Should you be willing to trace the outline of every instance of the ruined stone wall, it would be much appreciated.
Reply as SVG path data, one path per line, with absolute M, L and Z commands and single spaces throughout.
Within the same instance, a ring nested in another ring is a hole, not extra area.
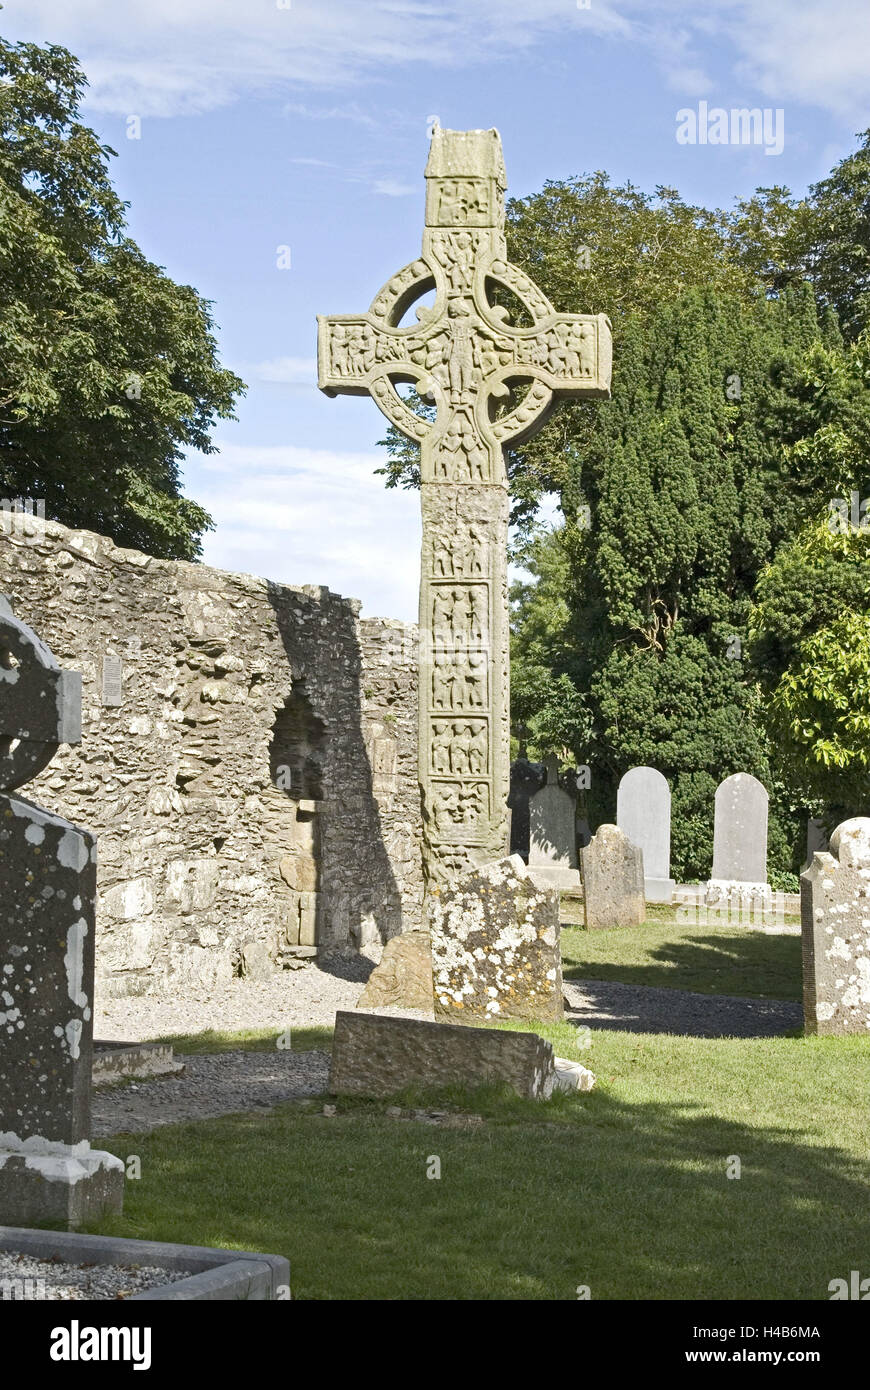
M 311 949 L 370 948 L 419 923 L 421 890 L 419 789 L 417 780 L 416 629 L 396 621 L 359 618 L 359 603 L 315 586 L 291 587 L 193 564 L 157 560 L 92 534 L 16 517 L 16 527 L 0 528 L 0 585 L 18 617 L 35 628 L 64 666 L 83 674 L 83 737 L 80 747 L 63 750 L 27 793 L 40 804 L 97 833 L 99 848 L 97 967 L 99 987 L 113 995 L 208 987 L 229 978 L 244 957 L 288 964 Z

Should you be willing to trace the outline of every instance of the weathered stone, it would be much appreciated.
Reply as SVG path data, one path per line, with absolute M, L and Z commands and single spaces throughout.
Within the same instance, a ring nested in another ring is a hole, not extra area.
M 718 786 L 715 797 L 713 864 L 712 876 L 708 886 L 708 904 L 713 905 L 727 899 L 737 906 L 757 900 L 769 900 L 771 891 L 767 883 L 768 792 L 762 784 L 751 774 L 737 773 L 727 778 Z
M 380 963 L 372 973 L 357 1003 L 359 1008 L 392 1006 L 429 1011 L 432 1007 L 433 983 L 431 943 L 428 932 L 413 931 L 404 933 L 390 940 L 385 946 Z
M 5 602 L 0 610 L 0 901 L 2 908 L 0 958 L 0 1223 L 22 1225 L 53 1221 L 72 1226 L 122 1206 L 124 1170 L 119 1158 L 90 1148 L 90 1113 L 96 881 L 96 843 L 94 835 L 8 792 L 28 779 L 31 770 L 43 768 L 61 736 L 77 737 L 80 726 L 80 684 L 60 671 L 50 652 L 25 625 L 12 618 Z M 37 730 L 33 748 L 29 745 L 27 727 Z
M 596 1080 L 595 1075 L 581 1064 L 569 1059 L 554 1057 L 555 1075 L 554 1090 L 587 1092 L 592 1090 Z
M 274 966 L 264 943 L 256 940 L 246 943 L 241 952 L 240 959 L 240 976 L 254 980 L 262 980 L 269 979 L 274 973 Z
M 617 825 L 627 836 L 631 843 L 641 849 L 643 855 L 645 896 L 648 901 L 671 903 L 676 883 L 670 876 L 671 793 L 666 777 L 658 770 L 648 767 L 635 767 L 622 777 L 617 792 Z
M 421 814 L 417 771 L 417 628 L 392 620 L 359 618 L 358 604 L 317 586 L 292 587 L 120 549 L 106 539 L 47 521 L 39 537 L 0 532 L 0 589 L 13 594 L 16 610 L 81 670 L 89 736 L 82 750 L 63 748 L 26 793 L 32 800 L 99 835 L 97 951 L 98 990 L 106 997 L 210 989 L 230 980 L 242 946 L 256 938 L 271 950 L 301 942 L 326 951 L 382 943 L 422 921 Z M 102 661 L 107 650 L 121 651 L 124 671 L 121 707 L 101 703 Z M 214 682 L 236 684 L 247 694 L 243 703 L 201 700 L 201 691 Z M 17 744 L 17 760 L 36 745 Z M 69 733 L 49 724 L 42 733 Z
M 393 1095 L 412 1085 L 436 1090 L 452 1086 L 504 1085 L 527 1099 L 548 1098 L 552 1092 L 555 1076 L 552 1045 L 534 1033 L 453 1026 L 442 1023 L 340 1011 L 336 1014 L 329 1087 L 331 1094 L 356 1094 L 380 1098 Z
M 550 1021 L 563 1017 L 558 891 L 538 885 L 517 855 L 480 867 L 461 877 L 453 887 L 437 889 L 429 896 L 428 911 L 432 950 L 435 1016 L 461 1022 L 508 1018 Z
M 866 1036 L 870 1027 L 870 818 L 853 818 L 841 824 L 830 838 L 831 853 L 815 853 L 811 867 L 801 875 L 802 948 L 805 1031 L 811 1034 L 839 1034 L 858 1033 Z
M 547 779 L 545 784 L 531 799 L 529 806 L 530 837 L 528 867 L 538 881 L 560 888 L 576 888 L 580 886 L 576 846 L 576 799 L 558 784 L 559 759 L 550 755 L 545 761 Z
M 630 843 L 627 836 L 614 824 L 601 825 L 588 845 L 580 852 L 585 898 L 585 926 L 589 929 L 639 925 L 645 920 L 643 856 L 640 848 Z
M 504 230 L 505 171 L 498 132 L 434 130 L 426 175 L 426 213 L 421 256 L 396 274 L 376 296 L 367 314 L 319 317 L 319 385 L 327 395 L 370 393 L 392 424 L 420 445 L 423 536 L 420 612 L 419 778 L 424 804 L 424 870 L 428 886 L 448 883 L 456 876 L 505 853 L 508 848 L 509 733 L 507 560 L 508 495 L 503 449 L 509 441 L 529 438 L 548 416 L 557 395 L 597 399 L 610 394 L 611 328 L 605 315 L 558 314 L 526 274 L 508 263 Z M 416 414 L 403 402 L 395 387 L 396 378 L 414 382 L 420 395 L 437 406 L 434 423 Z M 530 326 L 514 327 L 506 310 L 491 303 L 494 288 L 503 287 L 524 305 Z M 519 376 L 533 383 L 519 404 L 498 416 L 489 407 L 510 396 L 509 383 Z M 407 309 L 434 286 L 435 306 L 418 310 L 416 324 L 399 327 Z

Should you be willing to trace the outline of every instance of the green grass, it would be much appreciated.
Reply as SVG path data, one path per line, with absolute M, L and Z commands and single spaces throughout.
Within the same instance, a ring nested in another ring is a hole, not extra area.
M 798 936 L 768 935 L 732 926 L 695 926 L 652 918 L 639 927 L 592 931 L 568 927 L 561 928 L 564 978 L 584 978 L 680 989 L 712 994 L 789 999 L 801 999 L 801 940 Z
M 867 1039 L 701 1039 L 601 1031 L 580 1057 L 599 1077 L 593 1093 L 536 1104 L 485 1092 L 438 1098 L 487 1117 L 483 1128 L 461 1132 L 385 1117 L 385 1103 L 340 1101 L 336 1118 L 322 1117 L 319 1101 L 283 1106 L 273 1111 L 158 1129 L 153 1135 L 119 1136 L 105 1147 L 142 1156 L 142 1180 L 127 1183 L 125 1216 L 101 1229 L 153 1239 L 285 1253 L 292 1262 L 295 1299 L 575 1299 L 578 1284 L 589 1285 L 594 1299 L 827 1299 L 830 1279 L 870 1268 L 870 1112 L 867 1077 L 870 1043 Z M 577 1036 L 569 1025 L 539 1027 L 561 1055 L 573 1055 Z M 742 1162 L 742 1177 L 728 1180 L 725 1166 L 733 1154 Z M 441 1159 L 441 1180 L 426 1179 L 430 1157 Z
M 166 1035 L 154 1040 L 172 1045 L 176 1052 L 192 1055 L 213 1054 L 229 1050 L 250 1051 L 274 1051 L 278 1045 L 278 1038 L 285 1036 L 276 1029 L 262 1030 L 242 1030 L 238 1032 L 207 1030 L 192 1034 Z M 333 1032 L 331 1027 L 294 1028 L 290 1030 L 290 1051 L 306 1051 L 314 1049 L 330 1050 Z
M 579 1058 L 597 1074 L 594 1092 L 529 1103 L 497 1091 L 405 1092 L 393 1101 L 484 1115 L 483 1127 L 461 1131 L 386 1117 L 387 1102 L 341 1099 L 336 1117 L 324 1117 L 320 1099 L 106 1140 L 107 1149 L 142 1156 L 142 1180 L 127 1182 L 125 1215 L 97 1229 L 151 1239 L 284 1253 L 291 1260 L 293 1296 L 305 1300 L 574 1300 L 579 1285 L 588 1285 L 595 1300 L 827 1299 L 829 1280 L 870 1269 L 870 1038 L 713 1039 L 593 1030 L 591 1046 L 580 1052 L 572 1025 L 516 1024 L 547 1036 L 558 1055 Z M 563 928 L 565 975 L 724 994 L 791 999 L 800 997 L 800 940 L 737 928 L 688 926 L 658 914 L 641 928 L 594 932 Z M 212 1032 L 168 1038 L 180 1053 L 275 1048 L 275 1030 Z M 331 1047 L 331 1028 L 292 1030 L 292 1048 Z M 433 1156 L 441 1160 L 440 1180 L 425 1176 Z M 726 1168 L 736 1155 L 743 1175 L 729 1179 Z

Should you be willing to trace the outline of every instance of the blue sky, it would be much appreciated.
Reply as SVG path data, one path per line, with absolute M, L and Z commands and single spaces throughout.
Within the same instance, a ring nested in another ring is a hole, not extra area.
M 418 496 L 385 489 L 374 475 L 387 422 L 368 399 L 321 397 L 315 383 L 316 313 L 362 311 L 388 277 L 418 253 L 422 229 L 423 176 L 431 118 L 450 128 L 498 127 L 502 136 L 511 195 L 522 196 L 553 180 L 601 168 L 646 188 L 672 184 L 693 202 L 724 206 L 758 186 L 782 182 L 801 192 L 855 146 L 854 134 L 870 125 L 870 9 L 865 0 L 614 0 L 580 9 L 575 0 L 416 0 L 5 0 L 0 25 L 4 37 L 65 44 L 79 57 L 92 84 L 84 117 L 118 153 L 111 172 L 121 195 L 130 202 L 129 230 L 148 256 L 213 301 L 222 359 L 250 384 L 236 422 L 219 425 L 220 455 L 188 459 L 185 489 L 213 513 L 218 527 L 206 540 L 206 562 L 293 583 L 318 583 L 363 600 L 363 613 L 416 618 L 419 537 Z M 768 156 L 761 146 L 679 145 L 676 112 L 699 104 L 782 108 L 785 134 L 783 153 Z M 128 139 L 131 115 L 141 118 L 141 138 Z M 278 247 L 290 247 L 290 269 L 278 267 Z

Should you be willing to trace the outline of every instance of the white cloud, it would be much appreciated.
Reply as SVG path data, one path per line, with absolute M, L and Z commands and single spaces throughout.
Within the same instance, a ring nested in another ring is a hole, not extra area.
M 223 445 L 219 454 L 196 460 L 191 492 L 213 514 L 217 529 L 204 539 L 204 562 L 224 569 L 252 573 L 290 584 L 322 584 L 345 596 L 363 599 L 364 613 L 416 621 L 421 527 L 418 493 L 387 489 L 373 471 L 385 462 L 381 454 L 305 449 L 288 446 L 254 447 Z
M 702 95 L 710 58 L 731 66 L 725 83 L 744 84 L 767 95 L 774 106 L 794 100 L 816 105 L 854 123 L 864 121 L 870 100 L 870 8 L 853 0 L 798 4 L 796 0 L 650 0 L 597 0 L 581 11 L 569 0 L 453 0 L 440 5 L 399 0 L 294 0 L 289 8 L 231 0 L 123 0 L 5 0 L 4 30 L 34 40 L 64 43 L 81 58 L 91 83 L 90 104 L 113 113 L 155 116 L 207 111 L 249 94 L 283 93 L 304 87 L 325 90 L 376 77 L 388 67 L 459 67 L 487 61 L 587 33 L 638 43 L 650 51 L 674 87 L 689 96 Z M 308 116 L 376 124 L 373 113 L 358 102 L 321 109 L 297 103 L 287 109 Z
M 497 60 L 502 54 L 530 49 L 543 37 L 583 26 L 601 33 L 624 27 L 608 0 L 596 0 L 593 9 L 582 14 L 567 0 L 455 0 L 445 4 L 391 3 L 379 0 L 300 0 L 285 9 L 264 1 L 256 5 L 235 0 L 75 0 L 5 0 L 4 28 L 26 38 L 65 44 L 81 59 L 91 83 L 89 102 L 94 108 L 124 115 L 161 116 L 202 112 L 220 107 L 245 94 L 263 95 L 302 87 L 326 90 L 378 75 L 387 67 L 452 67 Z M 373 115 L 358 103 L 320 113 L 304 106 L 300 113 L 375 123 Z
M 386 178 L 374 181 L 373 191 L 378 194 L 390 197 L 402 197 L 418 194 L 419 190 L 417 186 L 392 179 Z

